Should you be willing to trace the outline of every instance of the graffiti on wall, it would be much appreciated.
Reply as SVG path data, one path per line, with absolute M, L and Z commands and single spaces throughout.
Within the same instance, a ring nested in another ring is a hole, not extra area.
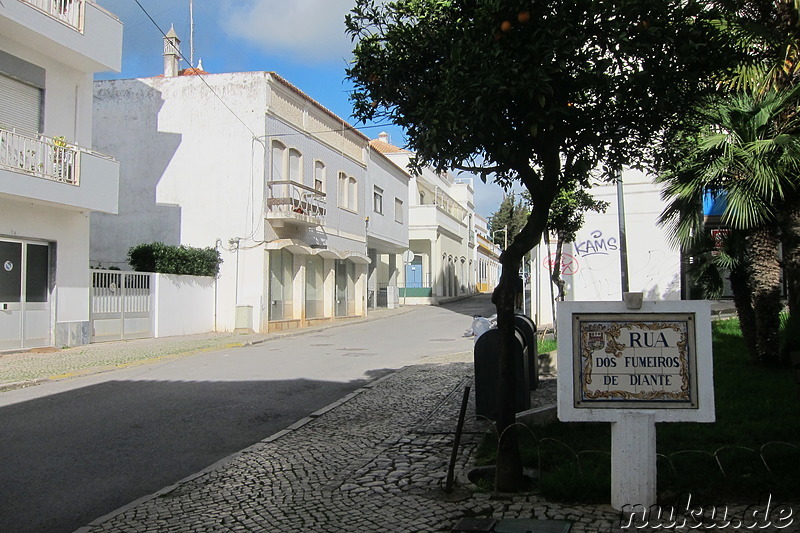
M 556 260 L 556 254 L 554 253 L 544 259 L 543 266 L 550 271 L 560 270 L 561 275 L 569 276 L 570 275 L 575 275 L 579 270 L 579 264 L 576 258 L 571 255 L 566 253 L 562 253 L 560 264 Z
M 597 255 L 607 255 L 619 249 L 617 237 L 604 237 L 601 230 L 593 230 L 590 235 L 590 239 L 574 244 L 575 251 L 578 257 L 587 257 Z

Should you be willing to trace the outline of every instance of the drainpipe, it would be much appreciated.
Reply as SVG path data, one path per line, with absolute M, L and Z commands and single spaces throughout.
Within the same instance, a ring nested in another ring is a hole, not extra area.
M 218 285 L 219 273 L 215 276 L 214 285 L 214 331 L 217 331 L 218 305 Z M 215 250 L 219 256 L 219 247 L 221 243 L 221 239 L 217 238 L 215 244 Z

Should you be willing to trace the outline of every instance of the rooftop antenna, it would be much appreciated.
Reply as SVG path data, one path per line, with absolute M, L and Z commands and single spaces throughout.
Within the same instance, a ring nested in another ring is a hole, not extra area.
M 194 60 L 194 29 L 193 6 L 193 0 L 189 0 L 190 16 L 190 67 L 195 67 Z

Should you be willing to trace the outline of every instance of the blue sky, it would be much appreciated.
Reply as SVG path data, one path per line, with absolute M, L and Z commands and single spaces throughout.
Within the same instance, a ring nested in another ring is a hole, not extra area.
M 345 70 L 351 57 L 352 44 L 344 29 L 344 17 L 354 4 L 354 0 L 194 0 L 194 62 L 202 61 L 203 69 L 211 73 L 254 71 L 275 71 L 329 109 L 363 131 L 369 138 L 376 138 L 381 131 L 388 131 L 393 144 L 402 146 L 406 143 L 403 131 L 394 125 L 359 124 L 354 121 L 348 96 L 351 86 L 345 78 Z M 159 28 L 166 33 L 172 24 L 181 40 L 183 56 L 190 58 L 190 31 L 189 0 L 138 0 L 155 22 L 158 28 L 134 0 L 97 0 L 97 3 L 120 18 L 124 25 L 122 72 L 97 74 L 97 79 L 131 78 L 155 76 L 163 73 L 162 38 Z M 485 218 L 496 210 L 502 199 L 502 188 L 493 184 L 486 185 L 475 177 L 475 210 Z

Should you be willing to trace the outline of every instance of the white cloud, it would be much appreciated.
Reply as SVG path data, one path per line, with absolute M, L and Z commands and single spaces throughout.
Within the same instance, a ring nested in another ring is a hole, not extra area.
M 248 2 L 227 2 L 227 8 L 223 14 L 222 24 L 228 34 L 240 37 L 270 54 L 287 54 L 294 60 L 310 63 L 320 63 L 349 57 L 353 47 L 345 31 L 344 18 L 353 6 L 355 0 L 252 0 Z

